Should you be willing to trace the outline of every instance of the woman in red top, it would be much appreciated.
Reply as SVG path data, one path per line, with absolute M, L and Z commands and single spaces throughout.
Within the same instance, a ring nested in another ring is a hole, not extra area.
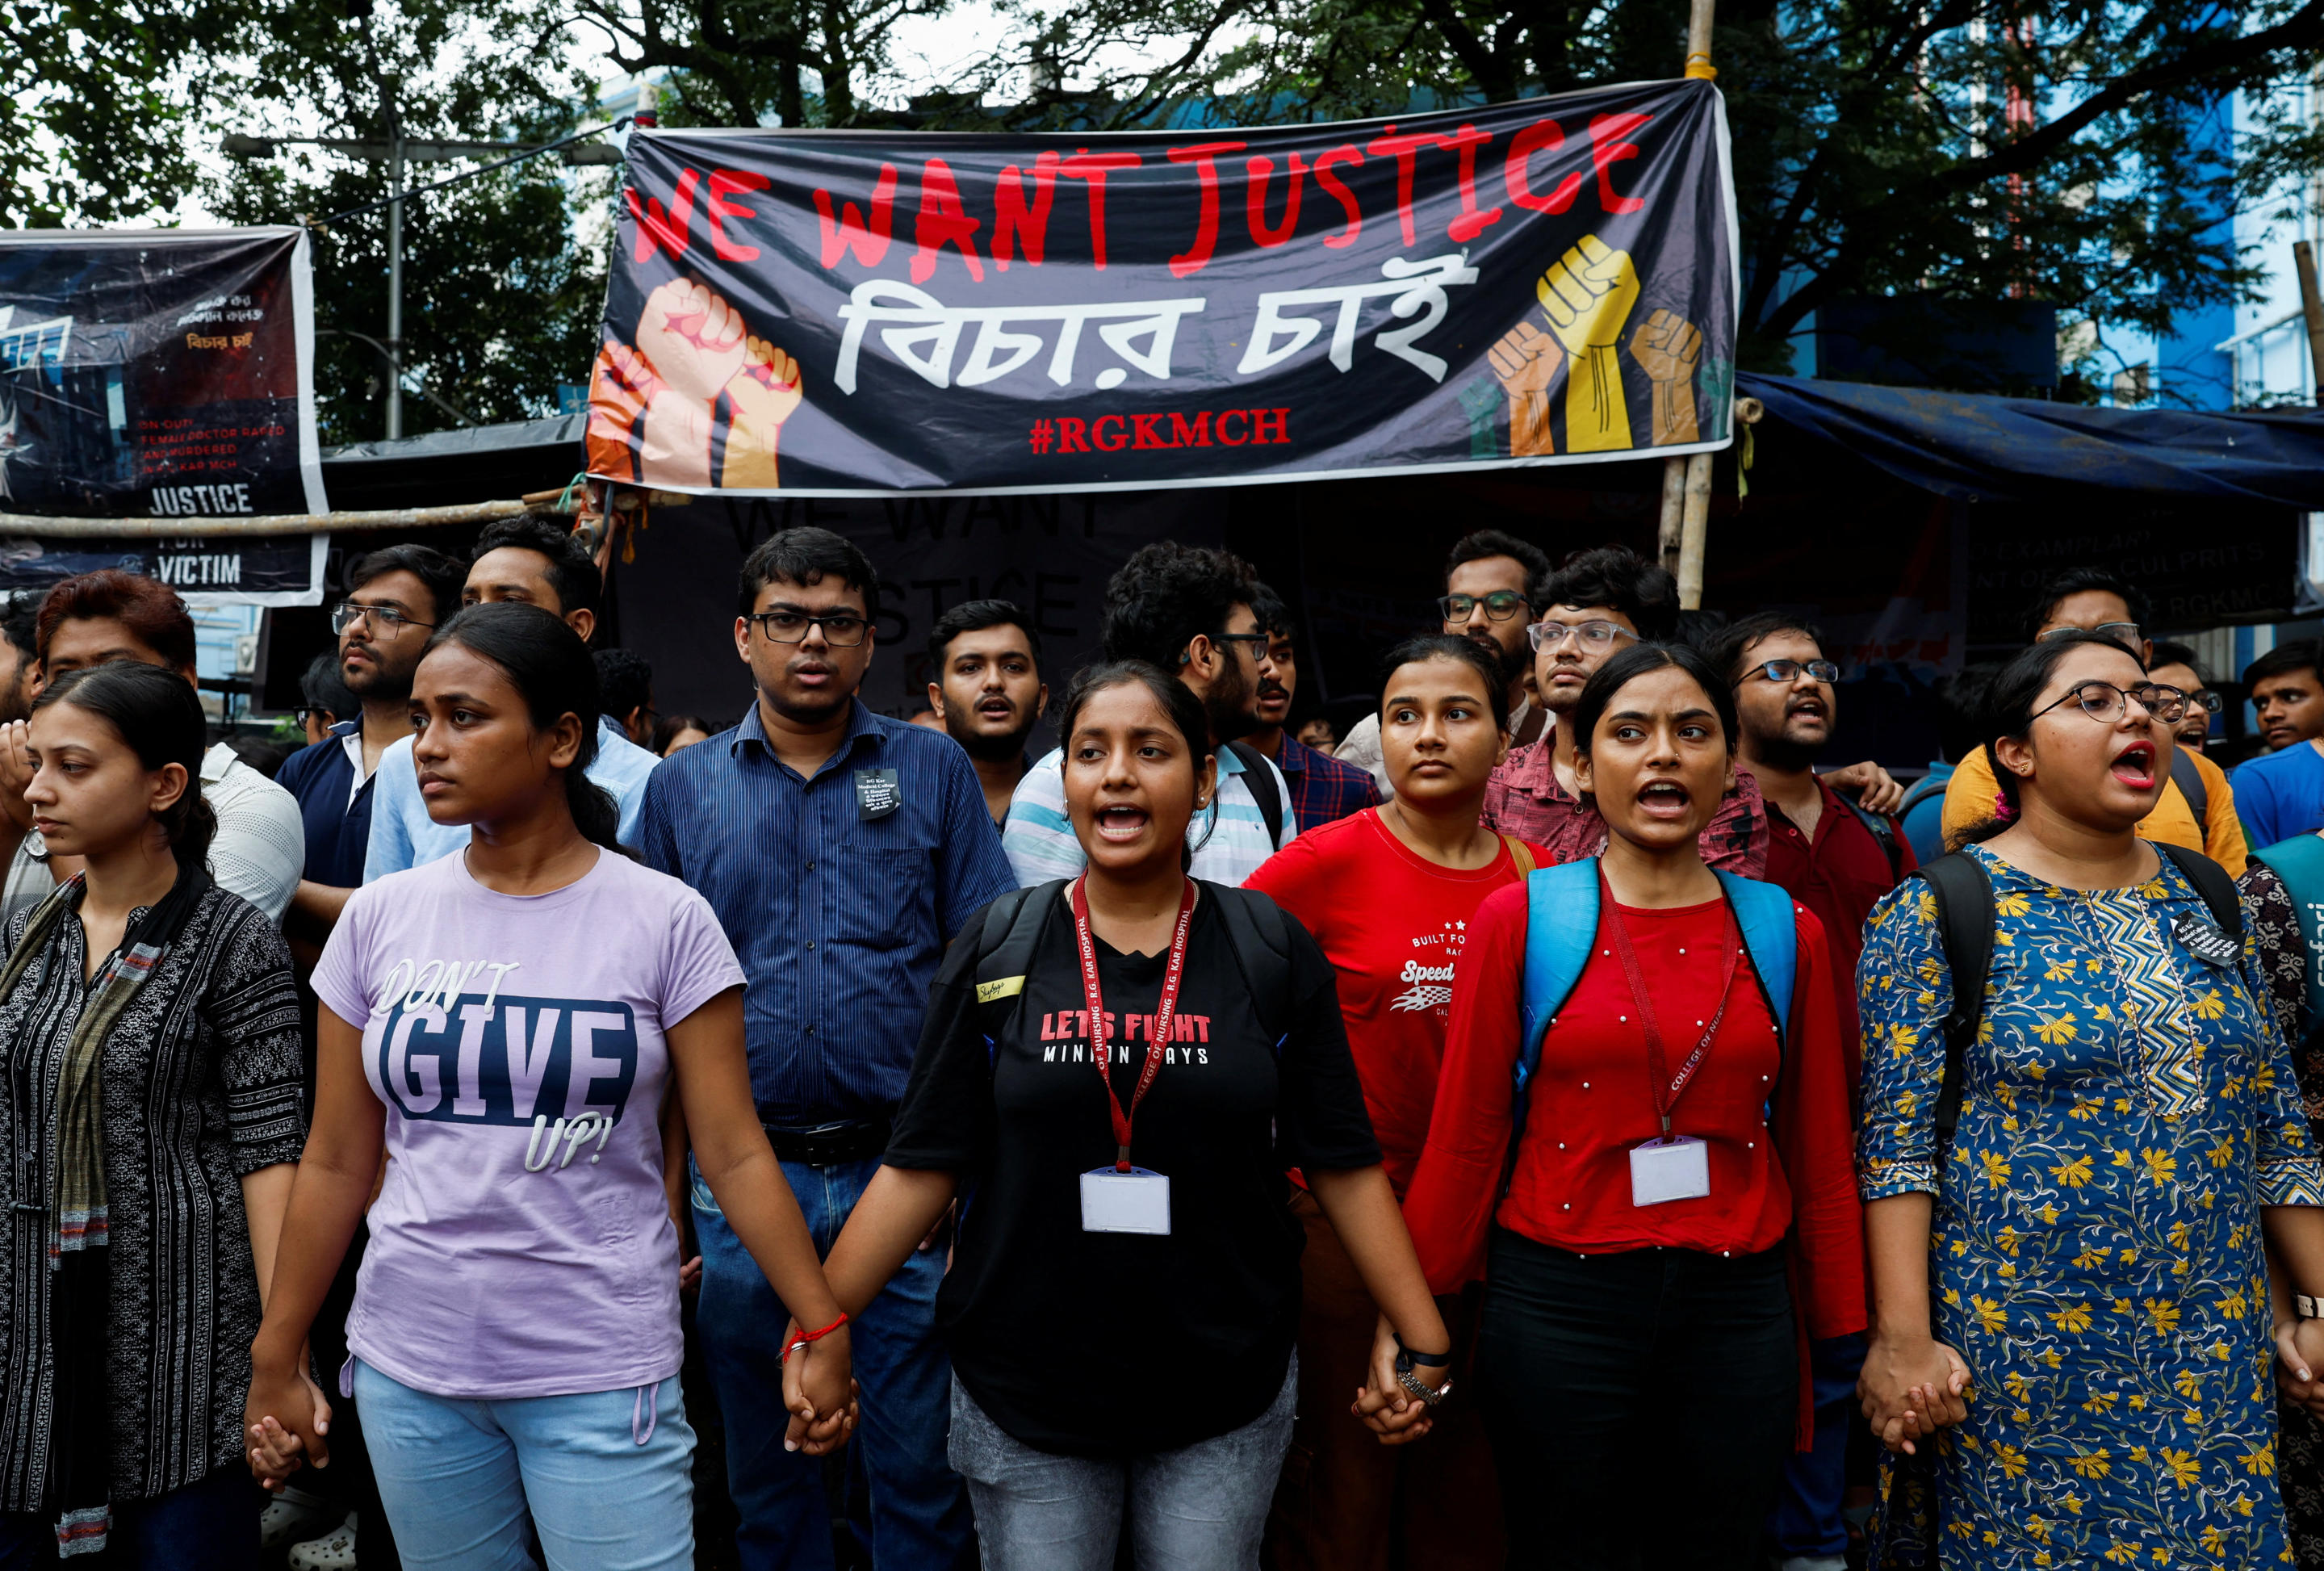
M 1581 976 L 1545 1029 L 1513 1165 L 1508 1153 L 1527 923 L 1526 891 L 1499 890 L 1479 907 L 1458 971 L 1438 1099 L 1405 1211 L 1433 1289 L 1443 1294 L 1481 1274 L 1485 1281 L 1475 1383 L 1501 1476 L 1529 1481 L 1505 1497 L 1513 1566 L 1754 1566 L 1784 1455 L 1801 1435 L 1798 1395 L 1803 1340 L 1862 1330 L 1866 1321 L 1862 1248 L 1841 1054 L 1826 947 L 1817 919 L 1794 904 L 1795 975 L 1788 1027 L 1780 1037 L 1720 884 L 1701 858 L 1698 836 L 1734 776 L 1735 715 L 1729 688 L 1692 649 L 1642 643 L 1595 672 L 1574 711 L 1580 781 L 1608 824 L 1595 936 Z M 1699 1145 L 1659 1146 L 1666 1132 Z
M 1507 690 L 1489 656 L 1468 638 L 1431 634 L 1401 644 L 1385 661 L 1379 718 L 1383 761 L 1395 791 L 1388 804 L 1305 831 L 1247 880 L 1305 926 L 1334 967 L 1349 1040 L 1387 1174 L 1401 1197 L 1428 1132 L 1458 960 L 1480 901 L 1518 880 L 1546 854 L 1480 827 L 1480 808 L 1490 772 L 1506 753 Z M 1489 1450 L 1475 1404 L 1457 1400 L 1439 1410 L 1435 1435 L 1424 1446 L 1388 1449 L 1338 1416 L 1348 1401 L 1344 1371 L 1361 1367 L 1373 1345 L 1379 1312 L 1321 1208 L 1303 1187 L 1291 1203 L 1305 1227 L 1297 1422 L 1268 1528 L 1268 1563 L 1281 1571 L 1387 1571 L 1393 1558 L 1413 1571 L 1500 1566 L 1506 1559 Z M 1439 1303 L 1457 1338 L 1466 1326 L 1456 1302 Z

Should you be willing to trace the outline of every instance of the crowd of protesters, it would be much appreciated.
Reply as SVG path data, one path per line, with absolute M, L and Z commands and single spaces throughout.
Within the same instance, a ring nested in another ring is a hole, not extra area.
M 881 588 L 857 547 L 814 527 L 779 532 L 744 563 L 732 634 L 755 697 L 737 725 L 658 712 L 646 662 L 596 641 L 600 571 L 569 535 L 525 519 L 488 528 L 467 561 L 406 544 L 355 559 L 296 716 L 308 742 L 270 779 L 204 730 L 187 608 L 161 583 L 114 569 L 76 577 L 0 615 L 1 1068 L 0 1571 L 100 1554 L 122 1567 L 239 1571 L 280 1550 L 294 1571 L 663 1571 L 695 1564 L 695 1401 L 715 1403 L 742 1566 L 824 1568 L 850 1537 L 879 1571 L 1376 1571 L 1531 1566 L 2324 1566 L 2324 652 L 2286 643 L 2245 672 L 2267 751 L 2227 773 L 2207 753 L 2223 701 L 2187 646 L 2151 641 L 2136 590 L 2094 569 L 2045 586 L 2015 656 L 1940 684 L 1941 762 L 1910 789 L 1868 762 L 1831 769 L 1843 653 L 1787 614 L 1681 625 L 1671 576 L 1620 546 L 1549 557 L 1498 530 L 1467 535 L 1444 567 L 1439 620 L 1385 653 L 1375 707 L 1340 739 L 1298 709 L 1297 617 L 1230 553 L 1166 543 L 1139 550 L 1108 585 L 1100 660 L 1052 672 L 1036 624 L 1003 600 L 956 605 L 931 631 L 925 713 L 893 720 L 862 703 Z

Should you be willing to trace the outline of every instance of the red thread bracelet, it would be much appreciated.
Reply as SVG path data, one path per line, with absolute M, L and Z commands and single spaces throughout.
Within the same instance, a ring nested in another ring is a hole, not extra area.
M 787 1345 L 780 1355 L 779 1363 L 786 1363 L 790 1354 L 809 1345 L 822 1339 L 848 1323 L 849 1317 L 843 1310 L 836 1319 L 825 1326 L 813 1331 L 801 1331 L 796 1339 Z

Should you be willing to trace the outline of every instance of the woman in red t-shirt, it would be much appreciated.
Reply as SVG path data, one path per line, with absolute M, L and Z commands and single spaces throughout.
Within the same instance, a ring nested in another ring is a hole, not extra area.
M 1401 1197 L 1427 1135 L 1452 993 L 1452 975 L 1480 901 L 1518 880 L 1546 854 L 1479 827 L 1480 809 L 1489 773 L 1506 752 L 1507 690 L 1489 656 L 1467 638 L 1431 634 L 1401 644 L 1385 661 L 1379 716 L 1382 754 L 1395 794 L 1387 804 L 1304 832 L 1246 881 L 1298 919 L 1336 968 L 1342 1012 L 1387 1175 Z M 1322 1209 L 1303 1187 L 1292 1202 L 1308 1234 L 1303 1262 L 1299 1417 L 1268 1529 L 1268 1562 L 1282 1571 L 1387 1571 L 1393 1556 L 1414 1571 L 1501 1566 L 1505 1555 L 1489 1450 L 1475 1405 L 1457 1398 L 1439 1411 L 1436 1433 L 1425 1445 L 1388 1449 L 1364 1430 L 1334 1419 L 1348 1401 L 1343 1372 L 1364 1365 L 1379 1316 Z M 1439 1305 L 1457 1337 L 1466 1325 L 1450 1299 Z
M 1580 976 L 1545 1029 L 1513 1163 L 1509 1151 L 1528 918 L 1526 892 L 1504 888 L 1480 905 L 1460 962 L 1438 1095 L 1405 1212 L 1433 1289 L 1442 1294 L 1483 1276 L 1475 1384 L 1501 1477 L 1528 1481 L 1505 1499 L 1512 1565 L 1577 1571 L 1638 1564 L 1753 1567 L 1785 1453 L 1801 1436 L 1800 1363 L 1806 1339 L 1860 1331 L 1866 1323 L 1862 1248 L 1843 1067 L 1826 946 L 1815 917 L 1793 905 L 1796 980 L 1781 1036 L 1720 882 L 1702 862 L 1698 836 L 1734 778 L 1735 711 L 1729 688 L 1695 652 L 1641 643 L 1593 673 L 1574 711 L 1579 781 L 1608 824 L 1594 934 Z

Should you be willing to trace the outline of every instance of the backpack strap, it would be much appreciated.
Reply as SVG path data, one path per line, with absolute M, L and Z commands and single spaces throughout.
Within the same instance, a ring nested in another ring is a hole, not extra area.
M 1960 1121 L 1967 1050 L 1979 1026 L 1993 946 L 1996 905 L 1990 878 L 1983 865 L 1966 852 L 1955 852 L 1937 858 L 1917 869 L 1914 875 L 1924 882 L 1936 902 L 1940 938 L 1953 987 L 1953 1004 L 1942 1024 L 1945 1039 L 1944 1069 L 1934 1115 L 1939 1149 L 1949 1146 Z
M 1527 922 L 1520 1004 L 1520 1041 L 1514 1070 L 1512 1155 L 1523 1132 L 1530 1080 L 1538 1067 L 1544 1036 L 1552 1018 L 1570 995 L 1587 964 L 1600 914 L 1598 859 L 1593 857 L 1532 871 L 1526 877 Z
M 1292 950 L 1288 917 L 1272 899 L 1259 892 L 1204 882 L 1203 896 L 1216 900 L 1228 930 L 1230 945 L 1265 1032 L 1278 1059 L 1290 1026 Z
M 1519 837 L 1504 834 L 1500 837 L 1520 881 L 1527 878 L 1536 868 L 1536 862 L 1529 845 Z
M 1775 1021 L 1779 1045 L 1787 1040 L 1797 970 L 1797 931 L 1793 899 L 1781 886 L 1714 869 L 1740 928 L 1748 956 Z
M 2208 842 L 2209 827 L 2208 786 L 2190 752 L 2183 748 L 2174 748 L 2170 776 L 2188 803 L 2197 827 Z
M 2154 842 L 2155 848 L 2183 873 L 2203 901 L 2217 925 L 2240 946 L 2244 934 L 2240 901 L 2236 886 L 2219 864 L 2203 854 L 2168 843 Z
M 1900 838 L 1894 822 L 1863 807 L 1854 794 L 1835 792 L 1872 836 L 1886 855 L 1890 868 L 1892 881 L 1902 878 L 1903 858 Z
M 1019 1005 L 1036 945 L 1052 910 L 1062 898 L 1069 880 L 1058 879 L 1039 885 L 1010 890 L 995 898 L 985 909 L 982 919 L 974 978 L 982 1030 L 991 1049 L 997 1043 Z
M 2313 833 L 2301 835 L 2252 854 L 2252 859 L 2267 864 L 2284 883 L 2295 911 L 2308 960 L 2303 967 L 2310 1021 L 2324 1024 L 2324 837 Z
M 1274 770 L 1266 756 L 1248 744 L 1238 741 L 1225 744 L 1243 764 L 1242 777 L 1267 827 L 1271 849 L 1280 850 L 1283 845 L 1284 803 Z
M 1897 816 L 1900 819 L 1915 807 L 1932 797 L 1941 797 L 1950 782 L 1950 774 L 1941 777 L 1932 773 L 1922 777 L 1910 786 L 1897 809 Z

